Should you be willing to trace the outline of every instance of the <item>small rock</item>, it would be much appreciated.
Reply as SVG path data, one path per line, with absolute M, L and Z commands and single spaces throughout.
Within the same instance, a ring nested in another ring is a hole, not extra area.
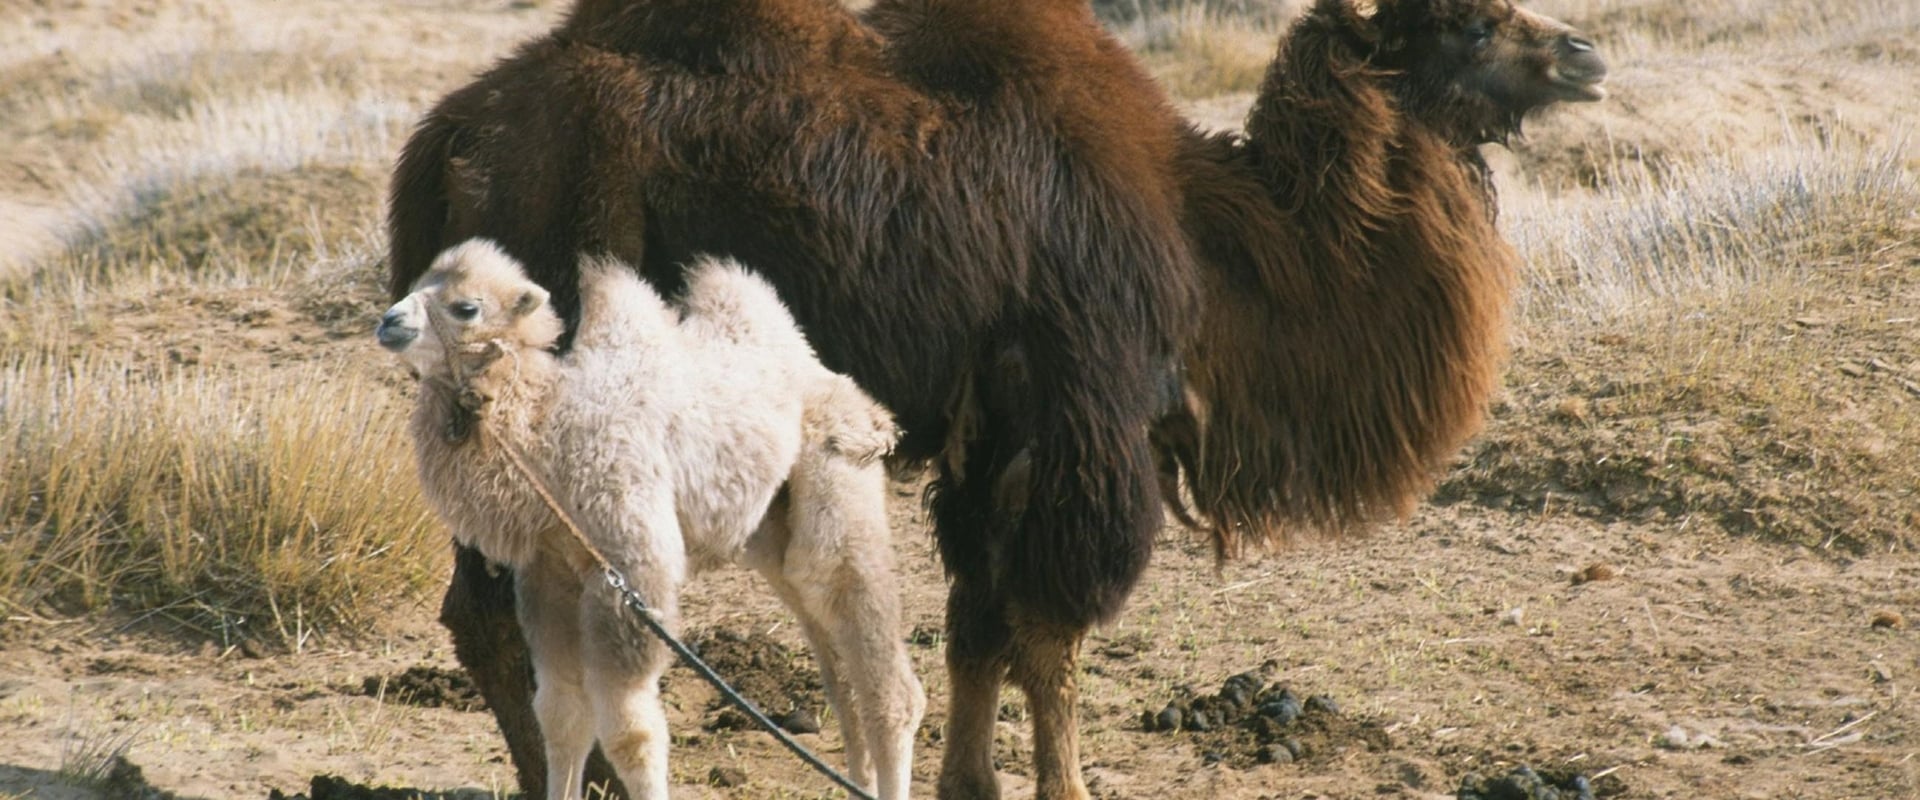
M 1294 762 L 1294 753 L 1282 744 L 1263 745 L 1256 753 L 1256 761 L 1263 764 L 1288 764 Z
M 1216 750 L 1208 750 L 1202 753 L 1203 765 L 1211 765 L 1219 763 L 1225 759 L 1224 754 Z
M 1186 730 L 1198 732 L 1207 732 L 1214 729 L 1213 721 L 1207 713 L 1195 710 L 1188 718 L 1186 724 Z
M 788 732 L 798 734 L 807 734 L 818 733 L 821 728 L 818 718 L 811 712 L 803 708 L 795 708 L 785 714 L 773 718 L 776 724 Z
M 1681 750 L 1690 749 L 1692 744 L 1689 736 L 1685 730 L 1678 725 L 1674 725 L 1655 739 L 1655 745 L 1664 749 L 1675 750 Z
M 744 770 L 733 767 L 719 767 L 715 766 L 708 773 L 708 783 L 713 786 L 723 788 L 729 788 L 742 786 L 746 784 L 748 779 L 747 774 Z
M 1303 710 L 1299 700 L 1284 696 L 1264 703 L 1257 709 L 1260 715 L 1268 718 L 1281 725 L 1291 724 L 1299 717 Z
M 1872 661 L 1869 666 L 1869 671 L 1871 678 L 1874 683 L 1890 683 L 1893 679 L 1893 675 L 1890 669 L 1883 663 L 1879 661 Z
M 1306 710 L 1336 715 L 1340 713 L 1339 705 L 1330 695 L 1318 694 L 1308 698 L 1304 706 Z
M 1617 575 L 1615 568 L 1608 564 L 1596 562 L 1585 567 L 1574 573 L 1571 579 L 1571 583 L 1576 586 L 1588 583 L 1606 581 L 1614 579 Z
M 1301 741 L 1294 738 L 1289 738 L 1282 741 L 1280 745 L 1292 756 L 1294 760 L 1299 760 L 1304 754 L 1306 749 Z
M 743 713 L 733 708 L 727 708 L 720 711 L 711 722 L 705 726 L 708 731 L 727 731 L 752 729 L 754 725 L 750 718 Z
M 245 658 L 257 660 L 262 659 L 266 657 L 264 648 L 254 639 L 249 638 L 241 640 L 239 647 L 239 651 Z
M 1891 610 L 1882 610 L 1874 612 L 1869 625 L 1875 629 L 1900 630 L 1906 628 L 1906 622 L 1904 618 L 1899 612 Z
M 1183 715 L 1178 708 L 1170 704 L 1156 715 L 1157 730 L 1164 731 L 1176 731 L 1181 728 Z
M 1509 610 L 1503 615 L 1501 620 L 1502 624 L 1513 626 L 1517 626 L 1521 625 L 1524 619 L 1524 609 L 1521 607 L 1516 607 Z

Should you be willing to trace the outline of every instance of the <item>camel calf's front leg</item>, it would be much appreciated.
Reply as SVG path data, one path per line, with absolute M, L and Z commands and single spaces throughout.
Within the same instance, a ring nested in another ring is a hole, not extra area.
M 591 705 L 584 682 L 581 619 L 582 586 L 577 573 L 551 557 L 540 557 L 516 574 L 517 615 L 529 648 L 535 683 L 533 706 L 544 744 L 547 800 L 576 800 L 584 789 L 583 773 L 594 742 Z
M 601 585 L 589 590 L 585 599 L 588 659 L 584 671 L 586 690 L 595 700 L 591 712 L 600 747 L 614 767 L 633 800 L 665 800 L 668 792 L 668 754 L 669 732 L 660 694 L 660 678 L 673 661 L 670 650 L 640 622 L 612 590 Z M 643 584 L 635 588 L 669 630 L 677 629 L 678 613 L 674 591 L 648 592 Z
M 529 653 L 517 617 L 513 573 L 496 571 L 476 548 L 457 546 L 454 572 L 441 606 L 440 621 L 453 640 L 455 659 L 475 683 L 504 736 L 522 792 L 531 797 L 545 797 L 547 784 L 544 747 L 532 701 L 534 691 Z M 626 796 L 613 770 L 597 749 L 590 755 L 583 785 L 607 787 L 606 800 L 625 800 Z

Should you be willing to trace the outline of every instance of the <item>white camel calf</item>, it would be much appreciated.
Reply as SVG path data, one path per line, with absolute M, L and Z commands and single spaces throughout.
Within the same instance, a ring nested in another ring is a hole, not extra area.
M 378 339 L 416 372 L 420 386 L 411 426 L 424 494 L 458 539 L 516 572 L 519 617 L 531 650 L 537 686 L 533 703 L 546 748 L 550 800 L 575 798 L 595 738 L 636 800 L 666 797 L 668 735 L 657 683 L 672 657 L 603 583 L 597 566 L 513 464 L 513 451 L 669 628 L 677 629 L 679 588 L 697 570 L 730 562 L 759 570 L 800 620 L 842 727 L 852 776 L 888 800 L 908 794 L 912 739 L 925 703 L 902 642 L 880 459 L 897 435 L 888 413 L 847 378 L 823 368 L 771 287 L 733 262 L 707 259 L 690 267 L 685 298 L 670 305 L 622 264 L 589 260 L 581 267 L 581 321 L 570 352 L 553 353 L 563 323 L 517 262 L 489 242 L 474 239 L 446 251 L 380 323 Z

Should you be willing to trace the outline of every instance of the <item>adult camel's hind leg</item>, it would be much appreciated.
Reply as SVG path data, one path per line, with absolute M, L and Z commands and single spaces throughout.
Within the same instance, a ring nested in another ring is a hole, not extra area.
M 977 581 L 956 574 L 950 591 L 947 612 L 946 658 L 949 681 L 948 717 L 937 794 L 940 800 L 996 800 L 1001 796 L 994 764 L 994 728 L 998 718 L 1000 688 L 1007 676 L 1012 632 L 1005 622 L 1002 602 Z
M 1033 723 L 1036 796 L 1040 800 L 1086 800 L 1089 796 L 1080 770 L 1077 705 L 1078 697 L 1077 673 L 1078 652 L 1086 630 L 1054 623 L 1040 622 L 1015 612 L 1012 616 L 1012 639 L 1009 677 L 1025 694 Z
M 547 786 L 544 747 L 533 708 L 534 681 L 530 656 L 515 611 L 514 577 L 510 571 L 490 565 L 477 549 L 457 545 L 454 572 L 441 608 L 439 620 L 451 635 L 457 660 L 468 674 L 492 711 L 508 746 L 522 792 L 531 797 L 544 797 Z M 609 787 L 608 800 L 621 800 L 627 797 L 609 764 L 596 748 L 586 769 L 586 785 Z

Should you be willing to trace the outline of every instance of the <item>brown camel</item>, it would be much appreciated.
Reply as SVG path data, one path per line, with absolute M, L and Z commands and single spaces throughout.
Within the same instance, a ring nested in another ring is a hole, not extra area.
M 1188 133 L 1129 55 L 1097 26 L 1084 0 L 882 0 L 860 21 L 827 0 L 582 0 L 561 27 L 439 103 L 409 143 L 393 183 L 392 284 L 402 294 L 444 245 L 481 234 L 499 241 L 572 317 L 577 253 L 613 254 L 670 289 L 691 254 L 711 251 L 753 264 L 781 293 L 829 368 L 851 375 L 894 412 L 904 431 L 900 458 L 932 465 L 934 529 L 952 582 L 948 611 L 949 720 L 938 793 L 945 798 L 997 798 L 991 748 L 997 690 L 1010 679 L 1026 693 L 1035 724 L 1034 773 L 1040 798 L 1081 798 L 1073 682 L 1078 644 L 1089 626 L 1116 613 L 1143 569 L 1162 518 L 1161 492 L 1185 488 L 1224 551 L 1296 526 L 1344 533 L 1411 505 L 1445 455 L 1478 426 L 1500 352 L 1511 254 L 1491 226 L 1491 196 L 1472 146 L 1510 131 L 1530 108 L 1592 91 L 1602 70 L 1590 47 L 1559 25 L 1496 0 L 1382 2 L 1370 16 L 1324 0 L 1282 49 L 1243 140 Z M 442 611 L 461 658 L 499 716 L 527 792 L 544 790 L 524 649 L 512 624 L 511 582 L 465 550 Z

